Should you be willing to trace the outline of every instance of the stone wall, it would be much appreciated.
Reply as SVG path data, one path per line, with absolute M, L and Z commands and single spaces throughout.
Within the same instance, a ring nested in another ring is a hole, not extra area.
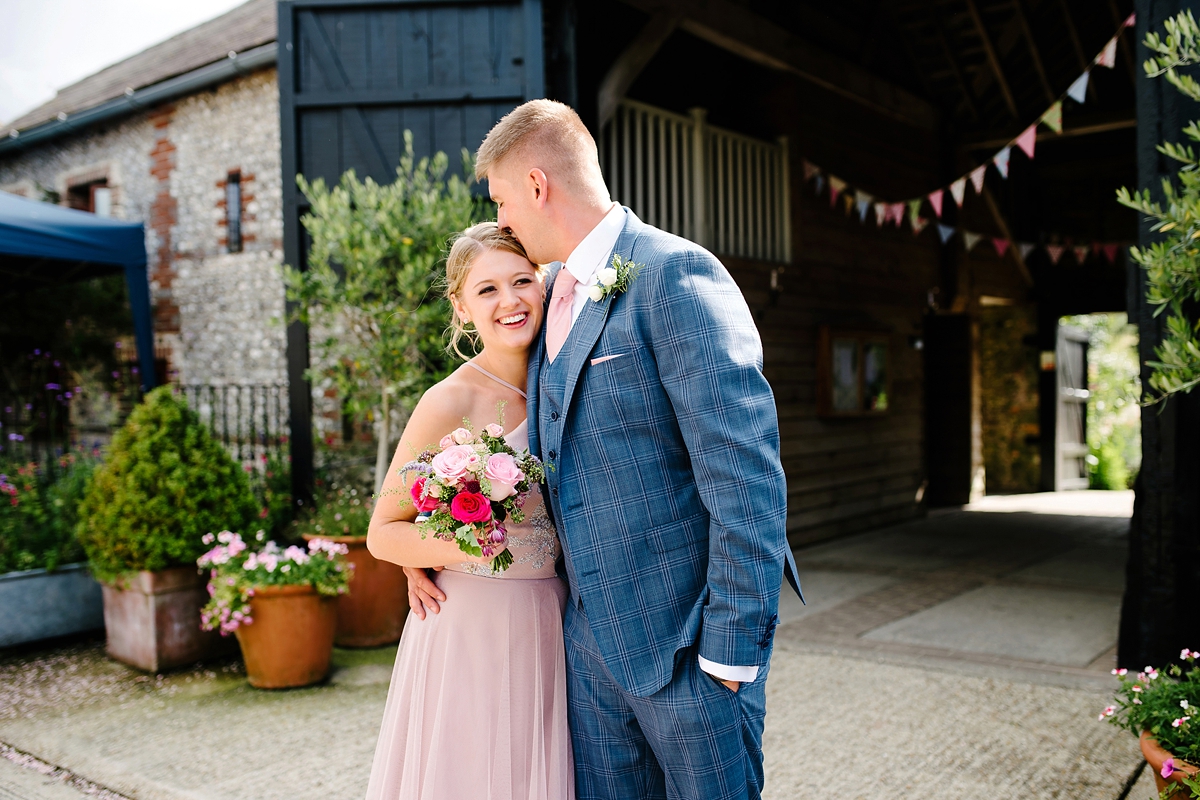
M 286 383 L 286 343 L 283 323 L 284 295 L 277 267 L 282 258 L 282 207 L 278 94 L 275 70 L 257 72 L 109 125 L 59 138 L 0 160 L 0 188 L 39 198 L 66 196 L 71 186 L 103 177 L 112 190 L 113 218 L 144 221 L 158 353 L 166 357 L 172 378 L 182 383 Z M 224 183 L 233 171 L 242 177 L 242 252 L 227 253 Z
M 1027 342 L 1037 329 L 1034 306 L 984 308 L 980 310 L 980 359 L 982 414 L 982 437 L 987 493 L 1036 491 L 1039 485 L 1040 471 L 1038 408 L 1039 408 L 1037 350 Z

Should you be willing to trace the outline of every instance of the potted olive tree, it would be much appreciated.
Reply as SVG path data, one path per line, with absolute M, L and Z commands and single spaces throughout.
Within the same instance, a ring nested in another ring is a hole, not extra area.
M 238 533 L 224 531 L 205 536 L 205 543 L 214 546 L 196 561 L 200 567 L 209 570 L 208 602 L 202 613 L 202 626 L 226 636 L 234 632 L 241 647 L 249 683 L 256 688 L 275 689 L 305 686 L 324 680 L 329 670 L 337 620 L 336 597 L 346 594 L 354 567 L 345 560 L 346 546 L 318 538 L 309 539 L 307 549 L 292 545 L 284 549 L 272 541 L 261 543 L 265 536 L 261 531 L 249 546 Z
M 113 438 L 105 463 L 96 473 L 82 503 L 77 533 L 94 576 L 102 583 L 108 653 L 114 658 L 146 671 L 159 671 L 188 664 L 228 649 L 219 636 L 200 630 L 200 610 L 207 599 L 204 577 L 196 570 L 196 559 L 206 550 L 202 537 L 209 531 L 250 524 L 258 510 L 245 474 L 181 399 L 166 386 L 150 392 Z

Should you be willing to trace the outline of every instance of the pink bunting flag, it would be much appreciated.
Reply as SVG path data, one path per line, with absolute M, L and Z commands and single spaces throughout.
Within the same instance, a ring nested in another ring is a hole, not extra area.
M 809 181 L 814 177 L 820 174 L 821 169 L 807 159 L 803 159 L 802 163 L 805 183 Z
M 1016 139 L 1016 143 L 1020 148 L 1030 159 L 1034 158 L 1036 142 L 1037 127 L 1036 124 L 1030 126 Z
M 979 166 L 970 172 L 970 178 L 977 194 L 982 194 L 987 167 L 986 163 Z
M 875 218 L 878 227 L 881 227 L 888 218 L 890 205 L 886 203 L 875 203 Z
M 964 201 L 966 182 L 966 178 L 960 178 L 950 184 L 950 191 L 958 207 L 961 209 Z
M 839 194 L 846 188 L 846 184 L 843 180 L 831 175 L 829 176 L 830 194 L 830 203 L 831 207 L 835 207 Z
M 1136 27 L 1136 13 L 1131 13 L 1124 23 L 1123 22 L 1124 27 Z
M 1107 44 L 1102 52 L 1095 58 L 1095 63 L 1099 66 L 1110 68 L 1115 66 L 1117 42 L 1117 38 L 1113 37 Z
M 1009 163 L 1011 155 L 1011 146 L 1007 146 L 995 154 L 993 160 L 997 169 L 1003 178 L 1008 179 Z
M 919 235 L 925 228 L 929 224 L 929 220 L 919 215 L 916 215 L 910 219 L 914 235 Z
M 1111 263 L 1115 263 L 1119 251 L 1120 245 L 1116 243 L 1108 243 L 1103 246 L 1104 257 Z
M 1079 245 L 1072 248 L 1077 262 L 1079 265 L 1083 265 L 1087 258 L 1089 248 L 1085 245 Z
M 891 204 L 890 209 L 889 218 L 897 227 L 901 226 L 906 206 L 903 202 Z
M 1064 245 L 1046 245 L 1046 250 L 1053 265 L 1057 265 L 1059 262 L 1066 249 Z
M 998 255 L 1003 258 L 1010 245 L 1010 241 L 1008 239 L 1000 238 L 993 238 L 992 241 L 994 247 Z
M 937 217 L 941 219 L 944 196 L 944 189 L 938 189 L 928 195 L 929 201 L 934 210 Z
M 1092 243 L 1091 247 L 1091 251 L 1094 255 L 1099 256 L 1102 254 L 1104 246 L 1103 243 L 1097 241 Z

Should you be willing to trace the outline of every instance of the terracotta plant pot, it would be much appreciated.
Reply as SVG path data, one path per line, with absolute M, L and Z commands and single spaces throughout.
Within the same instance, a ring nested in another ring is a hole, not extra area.
M 374 558 L 366 548 L 366 536 L 319 537 L 306 535 L 304 539 L 321 538 L 348 546 L 347 561 L 355 566 L 348 593 L 337 598 L 338 622 L 335 644 L 340 647 L 374 647 L 398 642 L 409 610 L 406 578 L 400 566 Z
M 255 688 L 276 689 L 306 686 L 323 680 L 329 671 L 337 618 L 335 598 L 322 596 L 310 585 L 257 587 L 250 603 L 252 624 L 239 626 L 234 632 L 241 647 L 249 682 Z
M 104 624 L 106 628 L 107 652 L 112 658 L 148 672 L 160 672 L 233 652 L 233 644 L 213 632 L 203 631 L 200 626 L 200 610 L 209 598 L 206 589 L 207 576 L 198 572 L 195 567 L 180 567 L 156 572 L 138 571 L 127 581 L 117 584 L 102 584 Z
M 1170 783 L 1182 785 L 1182 774 L 1185 773 L 1190 776 L 1195 777 L 1198 771 L 1197 767 L 1186 764 L 1175 758 L 1175 773 L 1168 778 L 1164 779 L 1161 773 L 1162 766 L 1167 759 L 1172 757 L 1170 753 L 1162 748 L 1149 732 L 1144 731 L 1140 737 L 1140 744 L 1143 755 L 1152 771 L 1157 789 L 1161 793 Z M 1197 794 L 1184 790 L 1174 796 L 1180 800 L 1187 798 L 1196 798 Z

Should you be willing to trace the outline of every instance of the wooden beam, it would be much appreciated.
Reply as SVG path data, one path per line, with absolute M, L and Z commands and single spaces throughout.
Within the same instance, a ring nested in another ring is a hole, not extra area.
M 932 10 L 939 41 L 945 56 L 952 69 L 954 75 L 966 99 L 973 118 L 976 120 L 980 119 L 978 106 L 974 91 L 963 72 L 953 49 L 950 45 L 946 33 L 946 28 L 943 14 L 938 6 L 934 3 Z
M 997 55 L 977 8 L 975 0 L 964 0 L 984 49 L 988 61 L 1000 87 L 1005 100 L 1011 114 L 1015 119 L 1020 117 L 1013 95 L 1003 71 Z
M 1081 70 L 1087 70 L 1091 65 L 1085 54 L 1070 10 L 1066 0 L 1059 0 L 1059 4 L 1069 36 Z M 1089 81 L 1087 91 L 1089 99 L 1096 100 L 1096 94 L 1093 81 Z
M 618 57 L 604 77 L 597 94 L 599 129 L 603 128 L 612 117 L 620 100 L 624 98 L 628 90 L 674 30 L 678 27 L 682 15 L 674 12 L 661 11 L 655 13 L 635 38 Z
M 767 19 L 728 0 L 623 0 L 626 4 L 651 14 L 663 11 L 683 14 L 680 27 L 695 36 L 741 57 L 769 68 L 793 74 L 866 107 L 882 115 L 924 130 L 935 130 L 939 122 L 939 113 L 933 105 L 902 88 L 886 81 L 848 60 L 814 47 Z
M 1088 135 L 1110 131 L 1137 128 L 1137 118 L 1099 119 L 1092 118 L 1095 120 L 1071 127 L 1065 127 L 1061 134 L 1046 130 L 1039 129 L 1037 136 L 1037 141 L 1053 140 L 1067 137 Z M 1008 135 L 999 135 L 984 139 L 961 143 L 960 151 L 969 151 L 987 149 L 999 149 L 1011 143 L 1021 131 Z
M 1013 0 L 1016 16 L 1023 35 L 1028 45 L 1031 55 L 1031 59 L 1038 75 L 1048 102 L 1053 103 L 1057 98 L 1048 80 L 1038 48 L 1024 8 L 1024 0 Z
M 983 194 L 985 201 L 992 216 L 1003 237 L 1009 240 L 1010 244 L 1009 251 L 1012 255 L 1017 265 L 1018 271 L 1025 283 L 1031 287 L 1035 284 L 1018 245 L 1012 236 L 1011 231 L 990 190 L 985 185 Z

